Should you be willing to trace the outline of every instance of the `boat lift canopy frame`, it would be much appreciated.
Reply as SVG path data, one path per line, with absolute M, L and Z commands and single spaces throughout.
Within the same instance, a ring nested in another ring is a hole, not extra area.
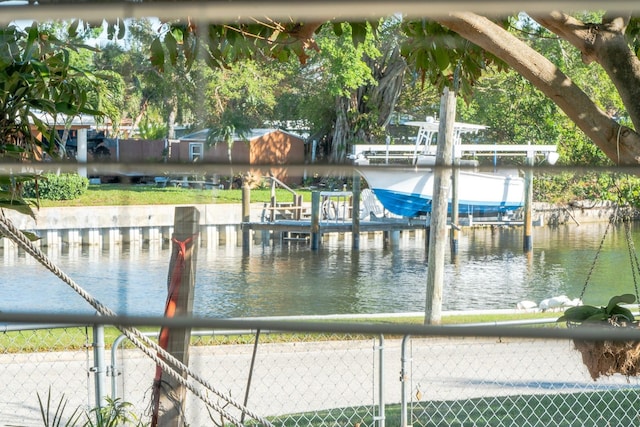
M 366 158 L 370 159 L 377 158 L 384 158 L 387 163 L 389 159 L 410 158 L 415 158 L 419 155 L 436 155 L 437 145 L 431 143 L 433 135 L 437 133 L 439 128 L 439 121 L 413 121 L 404 123 L 406 125 L 420 127 L 414 144 L 390 144 L 389 140 L 384 144 L 354 144 L 352 150 L 352 158 L 356 160 Z M 476 133 L 487 128 L 487 126 L 455 122 L 454 128 L 454 158 L 460 158 L 465 155 L 480 156 L 495 156 L 499 155 L 512 156 L 522 155 L 533 158 L 539 153 L 548 159 L 550 153 L 557 153 L 557 145 L 517 144 L 461 144 L 461 135 L 469 133 Z

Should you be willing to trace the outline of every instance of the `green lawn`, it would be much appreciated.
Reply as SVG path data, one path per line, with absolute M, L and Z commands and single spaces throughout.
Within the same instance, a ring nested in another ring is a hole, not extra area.
M 242 203 L 242 191 L 238 189 L 225 190 L 199 189 L 189 189 L 178 187 L 168 187 L 162 188 L 150 185 L 104 184 L 99 185 L 90 185 L 88 191 L 78 199 L 63 201 L 40 200 L 40 207 L 68 207 L 97 206 L 112 205 L 117 206 L 159 204 L 177 205 L 192 204 L 230 203 Z M 251 193 L 251 202 L 269 202 L 271 195 L 270 189 L 253 189 Z M 285 190 L 280 188 L 276 190 L 276 199 L 281 202 L 292 202 L 292 194 Z M 303 196 L 303 200 L 308 202 L 312 199 L 310 190 L 296 191 Z

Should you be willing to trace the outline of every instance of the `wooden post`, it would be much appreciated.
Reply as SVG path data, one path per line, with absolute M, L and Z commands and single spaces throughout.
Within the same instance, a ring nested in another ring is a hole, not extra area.
M 436 166 L 434 170 L 434 187 L 431 216 L 429 243 L 425 317 L 425 324 L 441 324 L 442 301 L 444 278 L 444 261 L 447 238 L 446 234 L 448 202 L 450 185 L 453 150 L 453 136 L 455 117 L 455 92 L 450 92 L 446 86 L 441 101 L 437 151 L 436 158 Z
M 533 172 L 532 168 L 534 164 L 534 152 L 529 151 L 526 158 L 525 183 L 525 199 L 524 222 L 523 251 L 527 253 L 531 252 L 533 248 L 532 235 L 532 215 L 533 193 Z
M 311 250 L 319 250 L 320 230 L 319 220 L 320 212 L 320 192 L 314 191 L 312 194 L 311 219 Z
M 360 174 L 355 170 L 353 176 L 352 193 L 353 193 L 352 200 L 352 249 L 357 250 L 359 249 L 360 239 L 360 192 Z
M 250 253 L 251 241 L 251 231 L 248 225 L 250 221 L 250 193 L 251 191 L 247 181 L 245 180 L 242 186 L 242 220 L 243 224 L 242 233 L 242 250 L 245 255 Z
M 174 232 L 172 238 L 173 246 L 169 268 L 169 292 L 165 314 L 166 317 L 181 316 L 191 316 L 192 312 L 195 278 L 195 268 L 197 256 L 199 220 L 199 211 L 193 207 L 176 207 L 174 221 Z M 186 389 L 172 376 L 158 368 L 156 375 L 157 396 L 155 400 L 158 409 L 152 420 L 152 426 L 169 427 L 182 427 Z M 189 359 L 190 328 L 161 328 L 160 339 L 161 346 L 167 345 L 165 350 L 187 366 Z

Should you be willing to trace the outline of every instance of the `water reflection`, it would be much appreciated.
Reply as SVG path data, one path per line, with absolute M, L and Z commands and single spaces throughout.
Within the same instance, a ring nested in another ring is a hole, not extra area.
M 401 238 L 396 249 L 383 248 L 381 239 L 361 239 L 361 250 L 350 250 L 350 239 L 334 239 L 315 253 L 305 244 L 254 246 L 249 257 L 243 257 L 241 247 L 201 248 L 198 253 L 194 313 L 200 316 L 225 317 L 424 311 L 427 264 L 423 238 Z M 546 298 L 563 294 L 573 298 L 580 296 L 607 224 L 535 228 L 532 254 L 523 254 L 521 229 L 464 229 L 459 236 L 459 251 L 455 260 L 447 253 L 443 310 L 466 310 L 514 308 L 518 301 L 531 300 L 538 302 Z M 48 251 L 48 255 L 81 286 L 116 312 L 131 315 L 161 315 L 164 309 L 170 248 L 133 246 L 103 250 L 87 247 Z M 65 284 L 23 253 L 9 248 L 0 249 L 3 264 L 0 291 L 0 311 L 47 311 L 92 313 L 92 308 Z M 613 293 L 636 293 L 623 227 L 611 228 L 589 281 L 584 298 L 587 303 L 604 304 Z M 638 225 L 633 225 L 633 236 L 639 237 Z

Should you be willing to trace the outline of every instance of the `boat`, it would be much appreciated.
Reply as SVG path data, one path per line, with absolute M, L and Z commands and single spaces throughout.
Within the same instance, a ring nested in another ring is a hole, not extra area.
M 361 147 L 354 154 L 354 163 L 362 167 L 356 167 L 384 208 L 394 215 L 411 218 L 430 214 L 433 196 L 434 184 L 435 146 L 433 139 L 439 125 L 435 120 L 424 122 L 409 122 L 410 125 L 420 127 L 415 144 L 393 145 L 379 145 L 377 150 L 373 146 Z M 458 172 L 458 213 L 478 217 L 507 217 L 524 205 L 525 182 L 517 173 L 501 172 L 478 172 L 476 168 L 469 171 L 468 167 L 477 167 L 478 162 L 474 160 L 460 160 L 461 168 Z M 476 132 L 484 127 L 480 125 L 471 125 L 456 123 L 454 127 L 454 147 L 460 148 L 460 136 L 468 132 Z M 384 164 L 373 166 L 369 161 L 374 158 L 384 159 Z M 389 163 L 390 158 L 397 163 Z M 406 167 L 399 167 L 402 162 Z M 451 211 L 451 201 L 448 210 Z

